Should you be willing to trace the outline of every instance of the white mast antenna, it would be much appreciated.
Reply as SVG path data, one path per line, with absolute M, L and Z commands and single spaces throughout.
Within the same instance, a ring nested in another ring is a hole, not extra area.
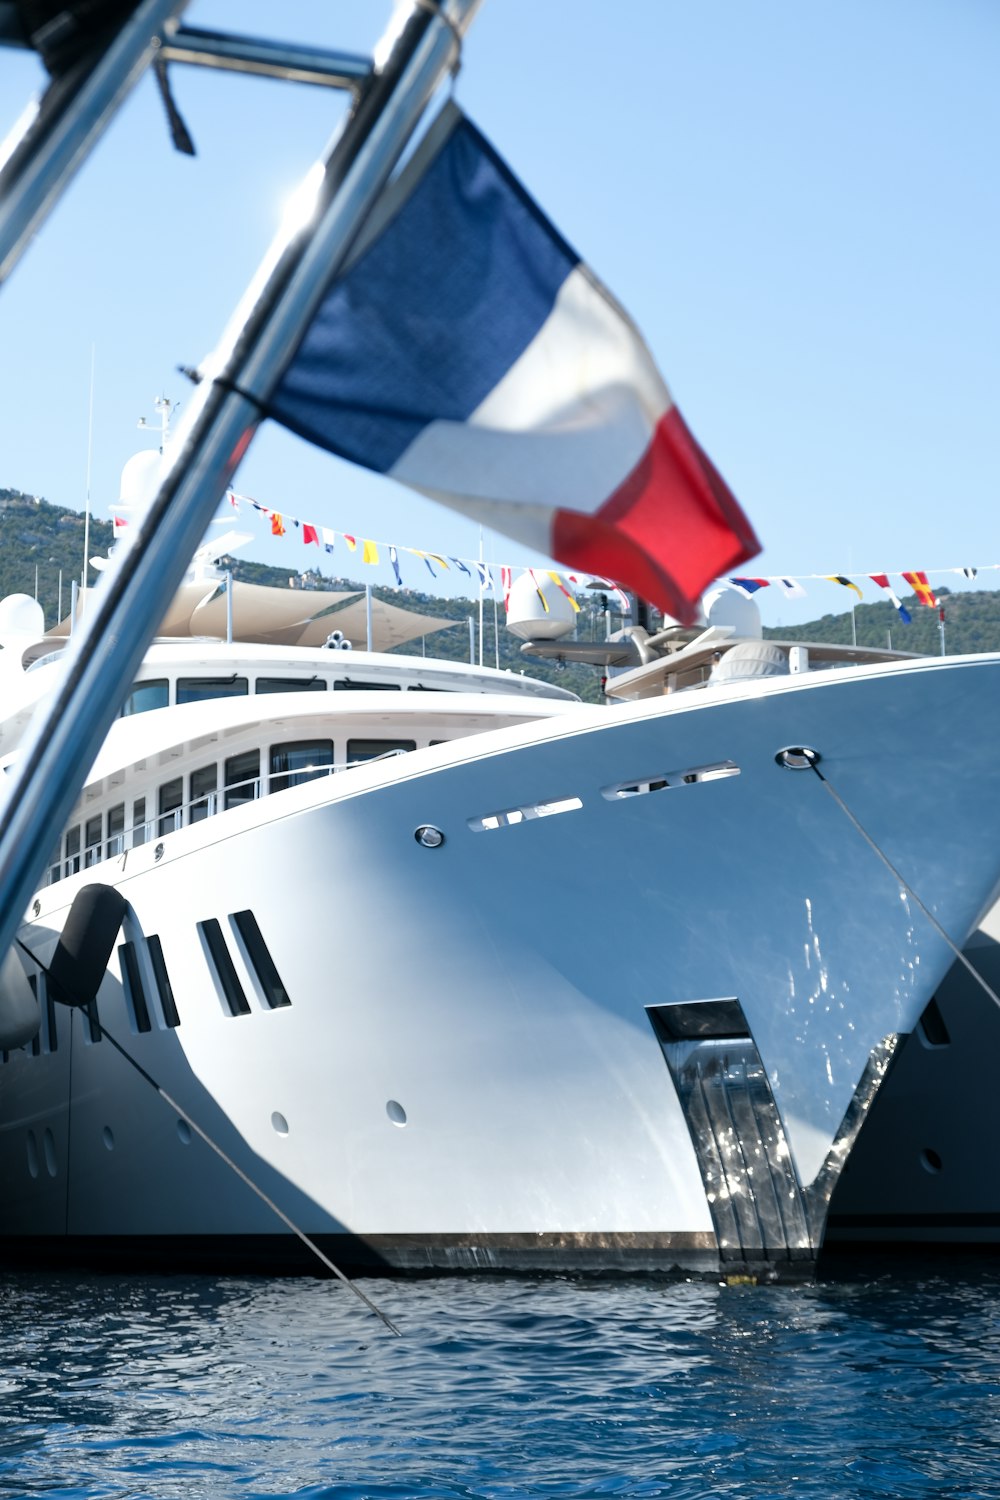
M 159 451 L 162 457 L 166 447 L 172 415 L 177 410 L 177 406 L 164 395 L 160 395 L 154 402 L 154 408 L 160 418 L 160 434 Z M 137 427 L 144 430 L 150 429 L 150 425 L 143 416 L 138 420 Z

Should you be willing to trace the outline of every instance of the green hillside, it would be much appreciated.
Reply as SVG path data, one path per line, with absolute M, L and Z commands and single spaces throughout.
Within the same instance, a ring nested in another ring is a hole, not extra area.
M 62 572 L 62 615 L 69 612 L 71 579 L 80 577 L 84 555 L 84 518 L 80 513 L 10 489 L 0 489 L 0 597 L 16 592 L 37 595 L 50 625 L 58 619 L 59 579 Z M 905 625 L 889 602 L 858 605 L 853 614 L 858 645 L 901 650 L 938 655 L 941 648 L 938 611 L 921 606 L 913 595 L 902 596 L 913 620 Z M 955 594 L 943 589 L 938 592 L 945 611 L 945 636 L 948 655 L 1000 649 L 1000 590 Z M 494 665 L 498 644 L 500 666 L 553 681 L 591 701 L 600 700 L 600 672 L 596 668 L 525 663 L 518 640 L 505 629 L 502 607 L 499 613 L 499 632 L 494 631 L 492 598 L 487 594 L 484 609 L 484 662 Z M 479 597 L 448 599 L 410 589 L 375 585 L 374 596 L 419 612 L 452 620 L 455 627 L 426 639 L 427 653 L 453 660 L 469 660 L 468 617 L 478 620 Z M 798 626 L 766 628 L 765 637 L 785 640 L 851 644 L 852 619 L 849 611 Z M 226 561 L 237 580 L 287 588 L 289 570 L 232 557 Z M 297 588 L 363 589 L 357 579 L 314 571 L 294 576 Z M 113 540 L 112 523 L 91 518 L 89 555 L 105 555 Z M 578 620 L 579 634 L 603 637 L 603 619 L 595 619 L 591 598 L 580 596 L 585 607 Z M 419 642 L 402 650 L 421 649 Z
M 899 596 L 911 617 L 909 625 L 905 623 L 889 601 L 858 605 L 853 612 L 856 643 L 860 646 L 884 648 L 891 643 L 892 649 L 923 654 L 941 654 L 939 610 L 924 606 L 912 594 Z M 1000 650 L 1000 592 L 980 591 L 956 594 L 942 588 L 935 591 L 945 613 L 945 646 L 948 655 Z M 805 625 L 764 629 L 765 638 L 839 644 L 852 644 L 851 611 L 837 615 L 828 614 Z
M 56 622 L 59 597 L 59 574 L 63 574 L 63 615 L 69 612 L 71 580 L 80 578 L 84 560 L 85 522 L 82 514 L 12 490 L 0 488 L 0 599 L 15 592 L 36 596 L 44 609 L 47 626 Z M 113 531 L 111 523 L 90 518 L 89 555 L 104 556 L 112 543 Z M 97 580 L 92 570 L 90 582 Z

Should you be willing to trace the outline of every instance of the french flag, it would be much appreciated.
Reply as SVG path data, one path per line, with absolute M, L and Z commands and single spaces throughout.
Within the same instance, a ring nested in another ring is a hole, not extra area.
M 267 410 L 288 428 L 332 452 L 387 475 L 577 571 L 609 576 L 682 621 L 690 621 L 703 588 L 757 554 L 760 544 L 734 497 L 688 430 L 637 329 L 619 305 L 569 247 L 477 129 L 452 102 L 444 107 L 410 161 L 382 196 L 341 275 L 331 287 Z

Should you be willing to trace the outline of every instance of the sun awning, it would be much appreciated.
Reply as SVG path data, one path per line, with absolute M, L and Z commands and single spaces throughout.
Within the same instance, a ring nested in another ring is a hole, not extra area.
M 272 645 L 321 646 L 336 629 L 359 650 L 367 646 L 366 595 L 357 591 L 328 591 L 284 589 L 233 581 L 233 640 Z M 160 637 L 181 638 L 191 636 L 225 639 L 227 632 L 227 604 L 225 586 L 219 581 L 209 579 L 182 583 L 156 633 Z M 372 599 L 372 650 L 381 652 L 454 625 L 455 621 L 415 613 L 378 599 Z M 66 636 L 69 632 L 69 619 L 54 627 L 51 635 Z

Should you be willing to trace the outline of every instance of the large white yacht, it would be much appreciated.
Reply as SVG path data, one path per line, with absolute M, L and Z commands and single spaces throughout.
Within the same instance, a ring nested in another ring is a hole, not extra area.
M 919 659 L 755 641 L 731 595 L 716 598 L 700 631 L 634 629 L 600 646 L 536 640 L 529 653 L 604 658 L 611 702 L 593 706 L 527 676 L 419 657 L 275 642 L 275 609 L 298 640 L 348 616 L 281 602 L 262 614 L 235 595 L 236 640 L 180 635 L 154 644 L 87 780 L 3 973 L 7 1045 L 0 1068 L 0 1192 L 3 1253 L 146 1264 L 300 1269 L 310 1263 L 303 1245 L 107 1042 L 105 1029 L 302 1231 L 347 1269 L 688 1268 L 811 1262 L 820 1246 L 831 1193 L 900 1037 L 914 1030 L 962 944 L 998 894 L 1000 656 Z M 5 636 L 4 765 L 60 661 L 26 628 Z M 120 897 L 102 948 L 106 915 L 80 894 L 95 885 Z M 85 998 L 95 962 L 101 983 L 92 1004 L 72 1010 L 56 1000 Z

